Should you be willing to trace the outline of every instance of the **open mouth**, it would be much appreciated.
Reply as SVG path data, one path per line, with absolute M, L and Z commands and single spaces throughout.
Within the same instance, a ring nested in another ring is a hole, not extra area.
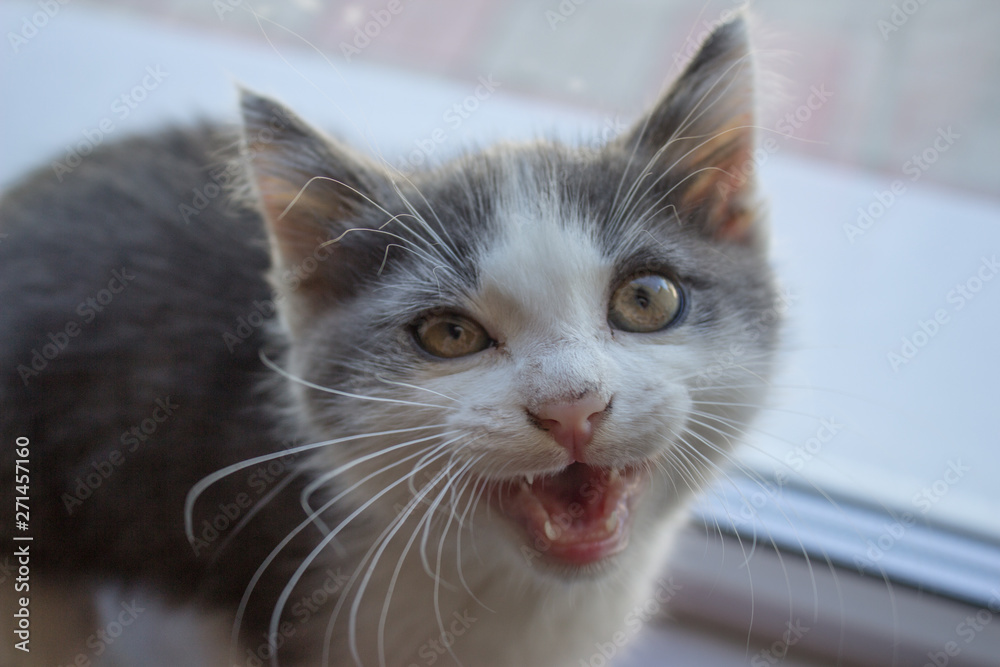
M 564 564 L 587 565 L 621 552 L 628 544 L 632 514 L 647 479 L 645 471 L 636 467 L 615 468 L 591 466 L 577 461 L 556 474 L 524 476 L 507 484 L 501 492 L 501 510 L 526 532 L 529 546 L 545 557 Z

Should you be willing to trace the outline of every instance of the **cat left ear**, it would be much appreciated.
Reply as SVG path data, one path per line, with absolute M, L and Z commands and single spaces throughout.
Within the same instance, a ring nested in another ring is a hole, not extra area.
M 243 119 L 243 158 L 248 166 L 248 178 L 268 227 L 274 261 L 278 272 L 299 266 L 318 253 L 326 256 L 335 249 L 330 242 L 349 228 L 361 209 L 370 206 L 379 182 L 376 170 L 345 146 L 308 125 L 280 103 L 244 89 L 240 94 Z M 321 294 L 326 298 L 338 297 L 338 282 L 321 270 L 306 276 L 296 288 L 302 295 Z M 340 281 L 346 290 L 351 281 Z
M 663 177 L 662 182 L 672 189 L 671 201 L 682 218 L 697 220 L 713 238 L 749 244 L 755 236 L 755 181 L 753 173 L 754 129 L 754 73 L 745 17 L 739 13 L 735 18 L 721 25 L 708 37 L 683 73 L 653 109 L 624 139 L 625 149 L 636 152 L 636 159 L 649 159 L 654 180 Z

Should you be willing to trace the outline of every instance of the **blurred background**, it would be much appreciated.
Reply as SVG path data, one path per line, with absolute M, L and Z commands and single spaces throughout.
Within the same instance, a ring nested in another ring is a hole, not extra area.
M 111 7 L 166 23 L 185 24 L 206 32 L 205 39 L 228 35 L 260 44 L 265 38 L 287 47 L 321 51 L 336 61 L 376 63 L 430 75 L 472 81 L 487 73 L 503 83 L 505 90 L 613 114 L 643 108 L 679 70 L 711 28 L 744 3 L 722 0 L 436 0 L 432 2 L 398 1 L 399 13 L 390 13 L 388 0 L 366 0 L 357 2 L 204 0 L 86 0 L 86 4 Z M 934 140 L 938 128 L 952 127 L 962 137 L 926 175 L 927 180 L 990 196 L 1000 195 L 1000 121 L 1000 4 L 992 0 L 875 0 L 757 0 L 750 4 L 760 27 L 756 42 L 772 80 L 761 122 L 771 128 L 820 90 L 826 93 L 808 112 L 799 112 L 788 150 L 847 165 L 898 175 L 904 163 Z
M 772 208 L 774 263 L 789 300 L 785 369 L 776 380 L 774 406 L 753 430 L 738 466 L 747 469 L 710 491 L 673 562 L 685 587 L 670 608 L 689 625 L 660 627 L 638 644 L 629 666 L 659 665 L 668 649 L 678 665 L 727 665 L 917 665 L 942 650 L 969 609 L 993 615 L 992 582 L 1000 582 L 1000 444 L 995 423 L 1000 365 L 1000 280 L 995 280 L 1000 237 L 1000 3 L 994 0 L 757 0 L 752 5 L 763 95 L 758 125 L 778 146 L 756 164 Z M 624 130 L 673 80 L 707 34 L 741 5 L 728 0 L 373 0 L 362 2 L 235 0 L 2 0 L 0 22 L 7 45 L 1 51 L 0 188 L 33 166 L 59 169 L 103 141 L 200 116 L 236 120 L 236 82 L 279 97 L 305 118 L 406 169 L 497 138 L 525 139 L 542 134 L 600 142 Z M 977 635 L 953 664 L 997 667 L 999 621 Z M 802 609 L 811 629 L 794 659 L 766 652 Z

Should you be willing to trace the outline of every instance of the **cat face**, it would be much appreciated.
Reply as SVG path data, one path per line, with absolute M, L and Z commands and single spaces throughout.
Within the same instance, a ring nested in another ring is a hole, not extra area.
M 384 529 L 379 540 L 406 539 L 422 530 L 450 551 L 460 550 L 464 532 L 493 558 L 506 559 L 541 577 L 596 575 L 638 559 L 635 553 L 727 455 L 752 414 L 768 372 L 775 327 L 755 327 L 775 301 L 748 161 L 752 154 L 752 75 L 742 21 L 720 27 L 664 99 L 626 135 L 597 150 L 577 150 L 552 144 L 506 145 L 406 177 L 371 163 L 316 132 L 272 101 L 246 93 L 244 108 L 252 185 L 270 227 L 276 278 L 323 249 L 330 258 L 292 288 L 279 278 L 283 322 L 292 343 L 286 365 L 298 412 L 310 438 L 333 441 L 318 458 L 320 481 L 333 485 L 336 500 Z M 717 358 L 728 351 L 739 361 L 720 370 Z

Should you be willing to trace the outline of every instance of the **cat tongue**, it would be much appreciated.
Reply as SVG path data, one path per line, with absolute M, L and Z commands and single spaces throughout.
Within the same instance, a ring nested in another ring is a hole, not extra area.
M 630 510 L 640 482 L 638 473 L 629 469 L 621 471 L 574 463 L 559 473 L 533 479 L 531 485 L 524 479 L 508 499 L 507 513 L 526 530 L 533 548 L 556 560 L 579 565 L 591 563 L 621 551 L 627 545 L 630 522 Z

